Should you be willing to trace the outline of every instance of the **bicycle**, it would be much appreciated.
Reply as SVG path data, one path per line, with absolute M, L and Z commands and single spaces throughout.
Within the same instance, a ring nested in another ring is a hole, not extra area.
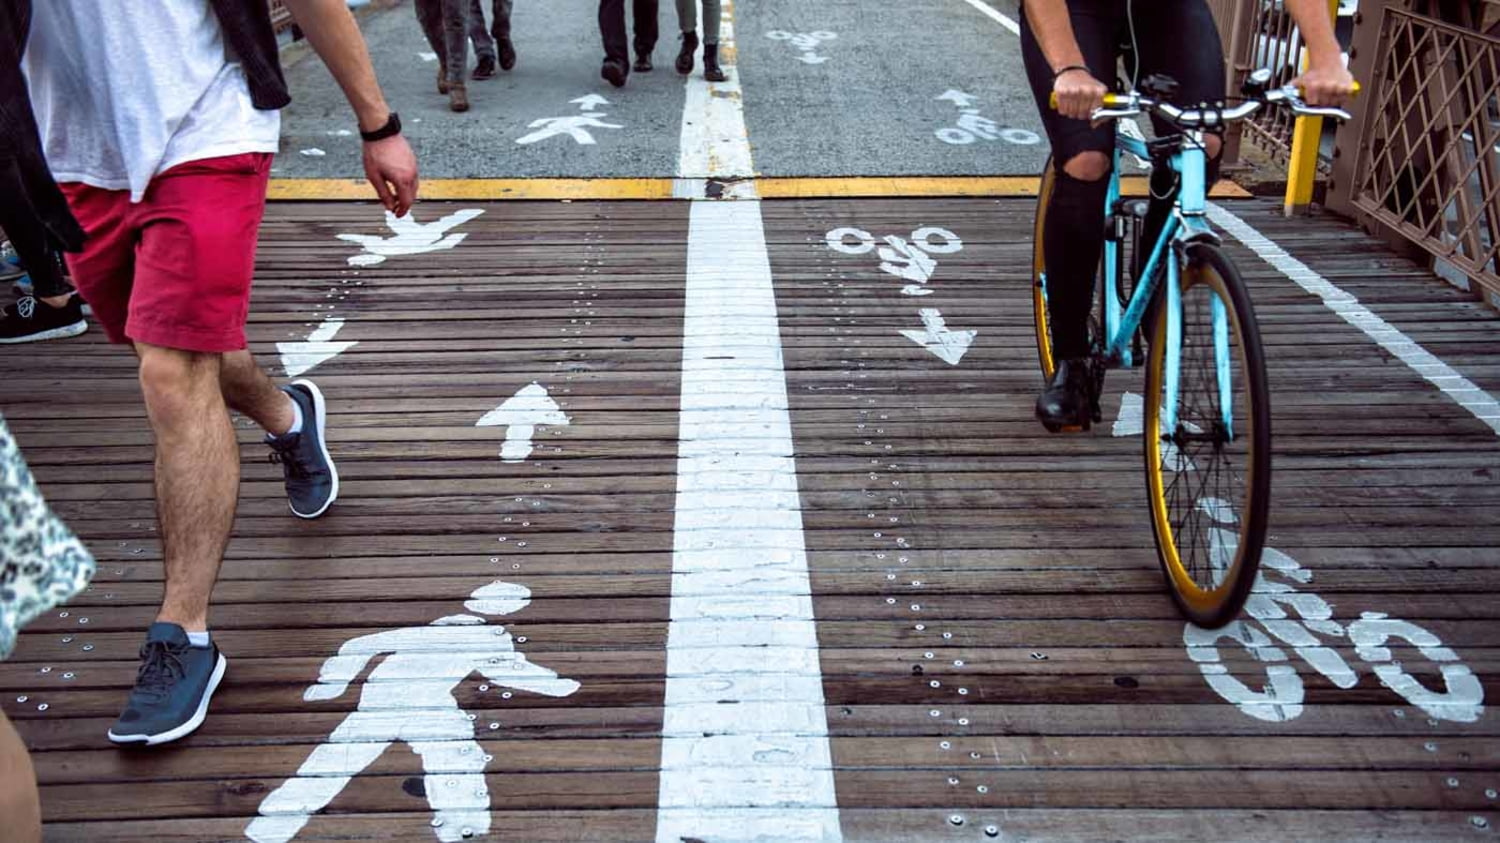
M 1158 556 L 1175 602 L 1186 618 L 1203 627 L 1220 628 L 1240 613 L 1256 579 L 1268 521 L 1271 465 L 1271 417 L 1263 348 L 1248 289 L 1206 219 L 1206 168 L 1205 131 L 1247 118 L 1266 106 L 1285 105 L 1295 114 L 1351 119 L 1342 109 L 1306 106 L 1295 87 L 1268 89 L 1269 70 L 1249 75 L 1239 105 L 1205 104 L 1183 109 L 1166 101 L 1177 84 L 1165 76 L 1146 79 L 1140 90 L 1108 95 L 1091 117 L 1095 122 L 1152 114 L 1175 126 L 1180 133 L 1150 141 L 1117 133 L 1105 210 L 1105 238 L 1096 303 L 1090 316 L 1092 379 L 1091 410 L 1082 427 L 1102 419 L 1099 403 L 1106 368 L 1133 368 L 1144 355 L 1146 370 L 1144 413 L 1145 463 L 1152 524 Z M 1153 244 L 1140 244 L 1145 202 L 1121 198 L 1119 175 L 1122 152 L 1175 172 L 1178 188 L 1174 209 Z M 1051 380 L 1055 366 L 1048 316 L 1043 235 L 1055 174 L 1049 158 L 1040 187 L 1034 232 L 1033 301 L 1039 358 L 1044 379 Z M 1134 250 L 1132 287 L 1125 287 L 1127 240 Z M 1234 528 L 1233 540 L 1224 540 L 1225 524 Z M 1145 262 L 1138 259 L 1142 245 L 1150 247 Z

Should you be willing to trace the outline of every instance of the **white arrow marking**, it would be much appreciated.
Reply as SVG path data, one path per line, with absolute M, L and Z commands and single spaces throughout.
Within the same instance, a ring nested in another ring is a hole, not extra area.
M 570 424 L 570 419 L 551 398 L 546 389 L 537 383 L 532 383 L 519 391 L 496 409 L 489 412 L 476 423 L 477 427 L 507 425 L 506 437 L 500 453 L 503 462 L 520 462 L 525 460 L 533 450 L 532 440 L 538 425 L 563 426 Z
M 940 100 L 946 100 L 952 102 L 957 108 L 965 108 L 977 101 L 977 97 L 955 89 L 950 89 L 943 94 L 936 97 Z
M 904 330 L 900 332 L 909 339 L 924 347 L 933 354 L 951 365 L 957 365 L 965 354 L 977 335 L 977 331 L 971 330 L 953 331 L 948 329 L 940 311 L 935 308 L 922 308 L 920 313 L 924 326 L 924 330 Z
M 417 54 L 420 59 L 425 62 L 432 62 L 436 61 L 438 57 L 435 52 L 419 51 Z
M 571 103 L 577 103 L 584 112 L 596 110 L 597 107 L 610 104 L 606 98 L 597 94 L 590 94 L 588 95 L 570 100 Z
M 306 341 L 277 343 L 277 349 L 287 378 L 298 377 L 356 345 L 358 341 L 330 342 L 346 322 L 343 318 L 329 317 L 309 335 Z
M 481 215 L 484 211 L 477 209 L 463 209 L 426 225 L 418 223 L 412 213 L 399 218 L 386 211 L 386 224 L 395 236 L 389 238 L 356 234 L 338 234 L 337 238 L 363 246 L 364 251 L 348 258 L 347 263 L 356 266 L 373 266 L 384 262 L 388 257 L 424 253 L 453 248 L 465 239 L 466 234 L 444 235 L 451 229 Z
M 806 64 L 813 65 L 820 64 L 828 61 L 828 57 L 817 55 L 811 52 L 805 52 L 797 58 Z

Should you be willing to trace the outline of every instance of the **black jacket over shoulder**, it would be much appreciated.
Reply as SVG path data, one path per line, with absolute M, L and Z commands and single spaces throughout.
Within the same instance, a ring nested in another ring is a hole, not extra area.
M 13 169 L 19 176 L 23 196 L 0 196 L 0 202 L 26 202 L 46 227 L 56 245 L 69 251 L 80 248 L 84 235 L 50 175 L 21 65 L 30 25 L 32 0 L 0 0 L 0 169 Z M 226 41 L 243 66 L 254 107 L 263 110 L 280 109 L 290 102 L 266 0 L 210 0 Z
M 74 252 L 83 246 L 84 232 L 72 215 L 63 196 L 52 178 L 44 156 L 42 145 L 21 63 L 30 22 L 31 0 L 8 0 L 0 3 L 0 171 L 11 170 L 15 177 L 4 181 L 19 186 L 22 196 L 0 196 L 0 202 L 19 203 L 31 210 L 44 225 L 55 247 Z
M 267 0 L 212 0 L 212 6 L 219 21 L 226 41 L 239 59 L 246 75 L 253 104 L 259 110 L 273 110 L 282 108 L 289 103 L 290 99 L 280 63 L 279 52 L 271 22 Z

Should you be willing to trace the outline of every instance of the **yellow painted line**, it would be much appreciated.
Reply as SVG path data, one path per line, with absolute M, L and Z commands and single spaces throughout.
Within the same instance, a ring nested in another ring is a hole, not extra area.
M 757 194 L 765 199 L 1028 197 L 1037 195 L 1040 179 L 1034 176 L 1001 176 L 993 177 L 876 177 L 764 178 L 756 180 Z M 511 179 L 434 179 L 421 182 L 420 196 L 429 200 L 663 200 L 683 196 L 681 181 L 668 178 L 616 178 L 576 179 L 515 178 Z M 352 179 L 272 179 L 268 198 L 279 201 L 375 200 L 374 190 L 364 181 Z M 1251 194 L 1229 181 L 1219 181 L 1209 193 L 1213 198 L 1248 198 Z M 1146 177 L 1129 176 L 1122 179 L 1122 192 L 1129 196 L 1147 196 Z

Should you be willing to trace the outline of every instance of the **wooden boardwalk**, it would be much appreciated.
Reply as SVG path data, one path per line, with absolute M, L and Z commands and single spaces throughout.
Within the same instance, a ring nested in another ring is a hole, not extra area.
M 846 840 L 1487 839 L 1500 821 L 1500 720 L 1464 693 L 1471 675 L 1494 703 L 1500 682 L 1500 436 L 1428 380 L 1237 242 L 1228 242 L 1252 285 L 1268 347 L 1274 402 L 1276 468 L 1271 538 L 1284 617 L 1249 618 L 1218 643 L 1216 666 L 1184 645 L 1185 628 L 1163 590 L 1145 512 L 1139 436 L 1048 436 L 1030 416 L 1037 376 L 1028 291 L 1030 200 L 781 200 L 762 207 L 776 294 L 841 829 Z M 309 372 L 330 399 L 329 442 L 344 479 L 340 502 L 320 521 L 293 519 L 255 431 L 242 427 L 245 487 L 211 621 L 231 667 L 203 729 L 177 746 L 121 752 L 103 738 L 134 677 L 136 649 L 159 596 L 162 571 L 154 528 L 150 438 L 129 356 L 93 331 L 78 340 L 14 348 L 0 356 L 4 412 L 52 502 L 98 553 L 101 568 L 88 594 L 30 627 L 13 659 L 0 665 L 0 702 L 33 748 L 51 840 L 240 839 L 262 803 L 355 708 L 358 688 L 324 702 L 302 696 L 346 640 L 458 614 L 471 591 L 498 578 L 530 589 L 531 605 L 502 620 L 526 658 L 580 684 L 563 698 L 490 685 L 476 672 L 457 691 L 482 745 L 494 839 L 641 840 L 656 836 L 678 462 L 688 203 L 486 203 L 457 248 L 354 267 L 340 233 L 382 234 L 378 211 L 361 204 L 276 204 L 263 232 L 250 342 L 267 365 L 330 319 L 344 319 L 331 341 L 358 343 Z M 1500 319 L 1338 221 L 1281 221 L 1260 201 L 1225 206 L 1490 394 L 1500 393 Z M 422 762 L 402 745 L 386 752 L 304 827 L 298 839 L 434 839 Z M 934 254 L 928 297 L 907 297 L 876 255 L 830 250 L 824 235 L 847 225 L 883 238 L 937 225 L 962 237 L 962 249 Z M 535 428 L 534 449 L 522 463 L 499 458 L 505 429 L 475 423 L 533 381 L 546 388 L 571 423 Z M 1384 680 L 1346 631 L 1364 613 L 1383 613 L 1425 630 L 1393 642 Z M 967 354 L 950 366 L 898 332 L 922 327 L 919 308 L 939 308 L 950 329 L 979 332 Z M 1141 376 L 1117 371 L 1107 381 L 1109 420 Z M 421 206 L 423 220 L 470 205 Z

